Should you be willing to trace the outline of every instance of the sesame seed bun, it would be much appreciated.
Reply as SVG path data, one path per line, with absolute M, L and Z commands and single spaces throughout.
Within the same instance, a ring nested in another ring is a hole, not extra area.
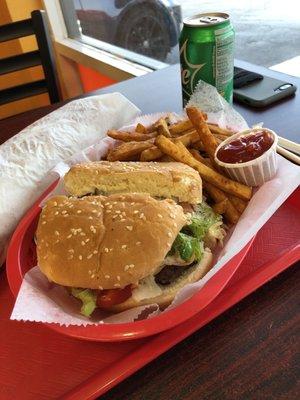
M 168 285 L 158 285 L 161 290 L 161 294 L 155 297 L 151 297 L 141 300 L 137 300 L 133 297 L 129 298 L 124 302 L 107 308 L 107 311 L 115 312 L 119 312 L 135 307 L 152 304 L 158 304 L 161 310 L 162 309 L 166 308 L 174 299 L 176 295 L 182 288 L 188 284 L 196 282 L 200 279 L 211 269 L 212 261 L 213 256 L 210 250 L 206 249 L 200 262 L 184 271 L 182 275 L 178 278 Z
M 134 193 L 130 194 L 105 196 L 92 196 L 79 199 L 62 196 L 57 196 L 49 199 L 42 211 L 37 228 L 37 248 L 38 264 L 42 272 L 47 276 L 49 280 L 61 285 L 75 287 L 94 289 L 103 289 L 122 288 L 130 284 L 137 283 L 140 279 L 156 273 L 170 249 L 177 235 L 186 222 L 186 218 L 181 207 L 171 200 L 156 200 L 148 195 Z
M 68 193 L 73 196 L 80 197 L 89 194 L 96 194 L 100 192 L 102 194 L 129 193 L 148 193 L 152 196 L 168 198 L 175 198 L 180 202 L 187 202 L 193 204 L 201 203 L 202 199 L 202 182 L 198 172 L 186 165 L 176 162 L 116 162 L 101 161 L 79 164 L 72 166 L 69 172 L 65 175 L 64 180 L 65 187 Z

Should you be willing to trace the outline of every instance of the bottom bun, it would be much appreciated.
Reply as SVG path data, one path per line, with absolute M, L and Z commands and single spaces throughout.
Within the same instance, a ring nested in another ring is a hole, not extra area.
M 163 292 L 158 296 L 150 298 L 145 299 L 138 301 L 131 297 L 124 302 L 113 306 L 107 309 L 108 311 L 117 312 L 125 311 L 125 310 L 136 307 L 151 304 L 158 304 L 161 310 L 170 305 L 173 300 L 180 289 L 182 289 L 185 285 L 196 282 L 200 279 L 211 269 L 212 259 L 213 258 L 212 254 L 209 250 L 205 250 L 203 257 L 199 263 L 194 266 L 190 268 L 172 283 L 168 285 L 159 285 Z

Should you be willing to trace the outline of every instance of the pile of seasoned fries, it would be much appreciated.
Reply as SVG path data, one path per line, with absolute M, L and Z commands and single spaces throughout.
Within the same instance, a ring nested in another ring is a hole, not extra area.
M 193 106 L 186 109 L 188 118 L 172 125 L 168 117 L 161 118 L 148 128 L 139 123 L 136 127 L 134 132 L 128 132 L 113 130 L 108 131 L 107 135 L 123 143 L 108 151 L 107 160 L 112 161 L 170 161 L 175 160 L 188 165 L 198 171 L 203 181 L 203 187 L 207 196 L 213 203 L 213 207 L 216 212 L 224 215 L 227 223 L 235 224 L 244 210 L 252 194 L 252 188 L 226 177 L 215 163 L 214 156 L 216 149 L 221 142 L 233 134 L 235 132 L 207 123 L 207 115 Z

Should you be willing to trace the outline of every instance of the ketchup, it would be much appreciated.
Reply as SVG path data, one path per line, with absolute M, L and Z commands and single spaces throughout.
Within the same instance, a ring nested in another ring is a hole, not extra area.
M 255 133 L 240 137 L 226 144 L 219 149 L 217 153 L 217 158 L 221 161 L 227 163 L 241 163 L 245 162 L 250 161 L 259 157 L 271 147 L 273 143 L 274 139 L 268 131 L 261 129 L 263 130 L 256 131 Z

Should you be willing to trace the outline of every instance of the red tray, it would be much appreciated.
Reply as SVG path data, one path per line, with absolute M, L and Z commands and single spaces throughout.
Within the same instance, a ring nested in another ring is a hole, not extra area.
M 195 316 L 177 327 L 150 338 L 120 343 L 102 343 L 84 342 L 64 336 L 46 328 L 42 324 L 24 323 L 8 320 L 15 302 L 2 272 L 0 283 L 0 303 L 6 307 L 0 307 L 0 338 L 1 342 L 0 383 L 1 400 L 21 398 L 25 400 L 30 399 L 50 399 L 57 398 L 77 400 L 93 399 L 107 391 L 146 364 L 203 326 L 285 269 L 300 259 L 300 191 L 298 189 L 259 232 L 252 247 L 238 270 L 224 291 L 208 306 Z

